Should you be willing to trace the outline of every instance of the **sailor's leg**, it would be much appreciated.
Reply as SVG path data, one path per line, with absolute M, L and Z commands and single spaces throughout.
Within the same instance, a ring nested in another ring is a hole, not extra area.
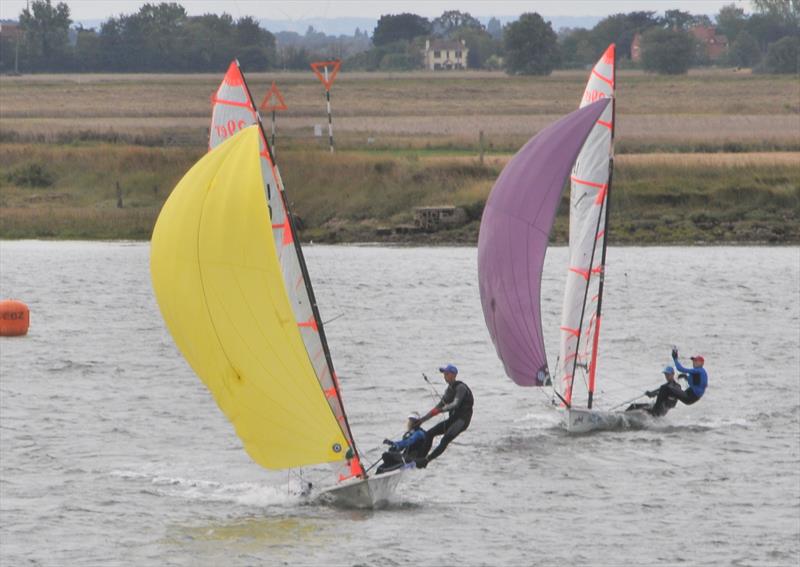
M 448 420 L 439 423 L 435 425 L 435 426 L 428 430 L 426 434 L 431 438 L 436 437 L 434 436 L 442 435 L 446 432 L 447 428 Z
M 680 399 L 686 403 L 680 396 L 684 394 L 683 390 L 677 387 L 671 386 L 668 384 L 664 384 L 659 389 L 658 395 L 650 413 L 655 416 L 661 416 L 666 415 L 670 407 L 674 406 L 674 404 L 667 404 L 671 400 Z
M 436 458 L 443 453 L 451 441 L 452 441 L 463 431 L 469 423 L 463 419 L 457 419 L 448 426 L 438 446 L 431 452 L 427 458 L 428 462 Z
M 377 468 L 376 474 L 380 474 L 385 471 L 393 469 L 402 464 L 402 457 L 401 453 L 394 451 L 388 451 L 383 453 L 382 457 L 383 463 Z
M 695 403 L 699 399 L 689 387 L 685 390 L 676 389 L 670 394 L 679 400 L 686 405 L 691 405 Z

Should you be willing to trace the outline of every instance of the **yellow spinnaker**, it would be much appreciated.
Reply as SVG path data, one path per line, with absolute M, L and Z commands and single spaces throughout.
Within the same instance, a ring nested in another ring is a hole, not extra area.
M 258 126 L 248 127 L 201 158 L 177 185 L 161 211 L 153 233 L 151 248 L 151 272 L 155 294 L 165 321 L 180 351 L 210 391 L 236 430 L 251 458 L 266 468 L 285 468 L 342 460 L 349 447 L 317 379 L 302 340 L 285 289 L 273 238 L 260 167 Z

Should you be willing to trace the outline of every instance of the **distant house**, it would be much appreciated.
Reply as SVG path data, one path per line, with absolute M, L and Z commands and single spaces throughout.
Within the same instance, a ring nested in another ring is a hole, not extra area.
M 7 39 L 11 39 L 15 40 L 22 36 L 22 31 L 18 22 L 9 20 L 0 20 L 0 38 Z
M 728 49 L 728 42 L 727 37 L 716 33 L 716 28 L 712 26 L 694 26 L 687 31 L 695 38 L 697 45 L 697 54 L 699 60 L 717 61 L 725 55 Z M 641 62 L 641 43 L 642 35 L 638 32 L 636 32 L 631 44 L 631 61 L 636 62 Z
M 702 59 L 706 59 L 713 62 L 719 60 L 727 53 L 728 47 L 728 40 L 726 36 L 717 33 L 715 27 L 698 25 L 691 28 L 689 31 L 696 40 L 698 45 L 698 56 Z
M 630 58 L 632 62 L 637 62 L 637 63 L 641 61 L 641 33 L 636 32 L 634 36 L 632 41 L 631 46 Z
M 435 40 L 426 40 L 424 55 L 425 68 L 432 71 L 465 69 L 468 67 L 467 63 L 468 49 L 464 40 L 458 41 L 433 39 Z

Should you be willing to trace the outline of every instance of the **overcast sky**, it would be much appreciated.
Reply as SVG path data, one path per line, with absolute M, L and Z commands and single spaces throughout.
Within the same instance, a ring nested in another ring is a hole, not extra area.
M 308 0 L 182 0 L 182 4 L 190 15 L 226 12 L 237 18 L 248 15 L 260 19 L 285 20 L 299 20 L 310 18 L 362 17 L 375 19 L 384 14 L 413 13 L 430 18 L 437 17 L 447 10 L 458 10 L 468 12 L 475 16 L 517 16 L 524 12 L 536 11 L 543 16 L 604 16 L 615 13 L 644 10 L 662 12 L 669 9 L 679 9 L 696 14 L 716 14 L 722 6 L 733 3 L 751 13 L 751 3 L 746 0 L 497 0 Z M 112 16 L 135 13 L 146 2 L 134 0 L 66 0 L 73 21 L 104 20 Z M 0 0 L 0 19 L 16 19 L 26 4 L 26 0 Z M 152 4 L 161 0 L 150 0 Z M 52 0 L 55 5 L 59 0 Z

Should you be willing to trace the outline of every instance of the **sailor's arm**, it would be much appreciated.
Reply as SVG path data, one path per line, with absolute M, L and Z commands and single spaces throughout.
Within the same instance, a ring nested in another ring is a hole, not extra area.
M 466 387 L 462 384 L 458 384 L 453 401 L 448 404 L 442 406 L 441 411 L 450 411 L 460 406 L 466 395 Z
M 673 361 L 676 368 L 679 372 L 690 373 L 694 372 L 692 368 L 687 368 L 682 366 L 678 360 L 674 352 L 673 355 Z
M 441 413 L 442 411 L 442 406 L 444 405 L 443 400 L 433 408 L 427 413 L 419 419 L 417 423 L 420 424 Z

